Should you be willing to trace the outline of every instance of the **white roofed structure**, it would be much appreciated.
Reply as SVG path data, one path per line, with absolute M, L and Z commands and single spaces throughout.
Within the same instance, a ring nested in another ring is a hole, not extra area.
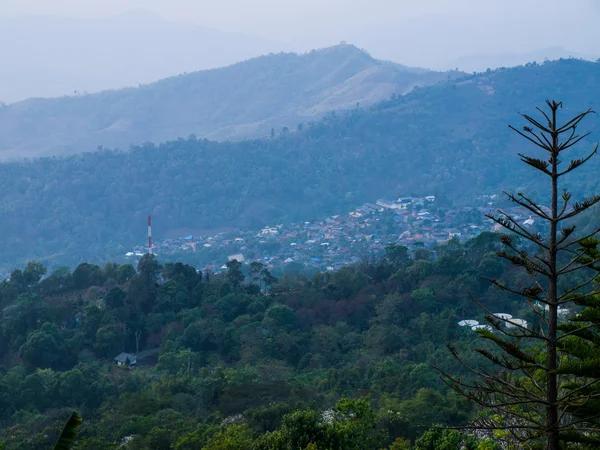
M 515 319 L 510 319 L 509 322 L 506 322 L 506 327 L 508 328 L 512 328 L 527 327 L 528 322 L 527 321 L 522 319 L 514 318 Z

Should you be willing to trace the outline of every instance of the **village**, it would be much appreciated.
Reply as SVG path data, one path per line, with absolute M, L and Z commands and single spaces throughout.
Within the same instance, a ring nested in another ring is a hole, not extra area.
M 200 270 L 209 270 L 214 273 L 224 270 L 226 261 L 235 259 L 243 263 L 258 261 L 277 273 L 287 269 L 332 271 L 374 255 L 380 255 L 390 243 L 412 247 L 432 247 L 446 242 L 453 238 L 463 241 L 473 238 L 485 231 L 496 231 L 501 227 L 486 216 L 497 213 L 496 195 L 485 195 L 473 200 L 474 206 L 454 208 L 440 207 L 434 195 L 421 198 L 401 197 L 394 200 L 380 199 L 373 203 L 367 203 L 343 215 L 336 215 L 318 220 L 266 227 L 260 230 L 223 232 L 210 236 L 188 236 L 154 242 L 152 252 L 163 259 L 181 261 L 195 266 Z M 538 223 L 521 206 L 502 209 L 527 228 L 537 227 Z M 133 263 L 149 251 L 148 245 L 139 245 L 124 256 Z

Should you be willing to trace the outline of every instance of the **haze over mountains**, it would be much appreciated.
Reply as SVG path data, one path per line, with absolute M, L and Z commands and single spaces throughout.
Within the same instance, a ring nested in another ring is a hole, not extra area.
M 549 96 L 561 98 L 565 105 L 560 117 L 567 117 L 600 104 L 600 64 L 570 59 L 491 72 L 419 88 L 408 94 L 365 108 L 357 108 L 305 126 L 302 132 L 281 134 L 273 138 L 219 143 L 194 138 L 173 140 L 158 146 L 147 144 L 127 152 L 101 151 L 61 158 L 43 158 L 28 162 L 0 164 L 0 200 L 3 216 L 0 233 L 5 240 L 0 262 L 13 267 L 24 259 L 42 260 L 49 263 L 109 259 L 122 253 L 119 245 L 130 246 L 144 241 L 146 215 L 153 214 L 157 240 L 172 230 L 186 228 L 205 229 L 229 227 L 251 230 L 267 225 L 308 220 L 326 215 L 346 213 L 357 205 L 384 197 L 432 194 L 466 206 L 476 196 L 520 189 L 536 197 L 542 183 L 522 165 L 516 165 L 518 152 L 531 150 L 508 129 L 506 124 L 521 125 L 517 111 L 531 112 Z M 591 159 L 586 177 L 572 178 L 564 185 L 572 189 L 576 200 L 597 191 L 598 181 L 593 175 L 600 167 L 598 158 Z M 599 122 L 590 120 L 585 129 L 593 134 L 570 157 L 579 158 L 600 134 Z
M 533 62 L 541 63 L 547 61 L 570 58 L 582 59 L 590 61 L 598 59 L 597 55 L 586 54 L 570 51 L 561 47 L 553 47 L 528 52 L 516 53 L 518 52 L 497 54 L 487 53 L 475 54 L 464 56 L 453 61 L 451 66 L 455 66 L 466 72 L 479 72 L 500 67 L 512 67 L 522 65 Z
M 434 72 L 377 60 L 352 45 L 342 44 L 301 55 L 290 53 L 259 57 L 227 67 L 181 75 L 138 87 L 85 95 L 47 99 L 34 99 L 8 105 L 0 110 L 0 158 L 8 159 L 37 156 L 64 154 L 96 150 L 97 146 L 125 148 L 145 142 L 159 142 L 192 134 L 214 140 L 236 139 L 268 136 L 274 128 L 278 134 L 284 127 L 295 130 L 299 123 L 317 119 L 327 113 L 369 105 L 389 98 L 394 94 L 405 94 L 417 86 L 431 84 L 456 77 L 456 72 Z
M 178 74 L 223 66 L 273 52 L 304 52 L 333 45 L 345 40 L 368 50 L 377 59 L 445 71 L 457 68 L 468 72 L 571 56 L 595 59 L 600 55 L 600 33 L 597 29 L 598 6 L 590 0 L 578 0 L 576 9 L 555 0 L 545 1 L 542 9 L 534 1 L 525 3 L 510 0 L 491 6 L 486 3 L 476 6 L 468 0 L 449 3 L 432 1 L 413 4 L 383 0 L 372 2 L 356 0 L 350 9 L 337 0 L 318 2 L 311 0 L 290 7 L 270 0 L 260 0 L 252 6 L 235 0 L 225 0 L 208 8 L 187 0 L 179 0 L 168 5 L 159 1 L 50 2 L 5 0 L 0 16 L 0 56 L 3 62 L 0 72 L 0 100 L 9 103 L 28 98 L 58 96 L 135 86 Z M 147 9 L 126 10 L 137 5 Z
M 31 97 L 53 97 L 87 91 L 92 92 L 138 85 L 181 73 L 223 66 L 264 54 L 292 50 L 291 46 L 279 42 L 238 33 L 229 33 L 183 21 L 169 21 L 145 10 L 136 10 L 104 18 L 76 19 L 67 17 L 34 15 L 0 20 L 0 57 L 3 62 L 0 72 L 0 100 L 9 103 Z
M 557 7 L 555 14 L 545 21 L 540 18 L 548 14 L 540 12 L 532 18 L 527 17 L 526 10 L 532 8 L 535 2 L 520 3 L 510 14 L 499 10 L 498 15 L 490 14 L 491 8 L 488 3 L 482 3 L 481 7 L 486 13 L 471 12 L 477 18 L 471 17 L 468 10 L 462 11 L 458 10 L 453 14 L 432 14 L 409 19 L 402 17 L 392 18 L 388 23 L 373 27 L 362 27 L 352 34 L 352 39 L 358 46 L 369 49 L 374 57 L 439 70 L 457 69 L 468 72 L 520 65 L 535 61 L 540 63 L 546 60 L 573 57 L 595 60 L 600 56 L 600 49 L 595 44 L 600 38 L 600 33 L 595 25 L 598 14 L 591 14 L 587 17 L 571 13 L 558 17 L 561 7 Z

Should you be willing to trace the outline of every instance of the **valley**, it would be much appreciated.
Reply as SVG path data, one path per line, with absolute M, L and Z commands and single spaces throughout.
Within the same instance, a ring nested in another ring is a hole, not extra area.
M 368 51 L 346 43 L 300 53 L 268 51 L 279 43 L 234 32 L 221 32 L 189 22 L 134 12 L 109 18 L 54 18 L 0 19 L 0 35 L 24 37 L 0 53 L 15 64 L 0 77 L 15 81 L 14 100 L 0 108 L 0 450 L 46 449 L 237 450 L 591 450 L 600 447 L 600 322 L 600 204 L 597 147 L 600 126 L 594 110 L 600 103 L 600 62 L 565 58 L 477 72 L 434 71 L 373 58 Z M 62 83 L 32 85 L 41 92 L 58 92 L 72 80 L 83 79 L 99 89 L 25 101 L 19 88 L 40 77 L 51 83 L 55 76 L 32 67 L 69 71 Z M 85 48 L 80 64 L 128 63 L 91 76 L 70 54 Z M 414 52 L 429 45 L 416 39 L 381 43 L 378 50 L 414 47 Z M 452 36 L 431 35 L 442 48 L 462 37 L 458 29 Z M 134 61 L 143 61 L 148 70 L 137 84 L 118 80 L 142 73 Z M 505 53 L 511 61 L 541 52 Z M 10 55 L 30 47 L 31 60 Z M 292 19 L 302 21 L 303 4 L 297 4 Z M 563 46 L 547 47 L 560 56 L 572 41 Z M 47 60 L 34 52 L 47 45 Z M 18 79 L 26 66 L 31 79 Z M 98 49 L 112 49 L 106 60 Z M 62 35 L 70 40 L 52 47 Z M 260 13 L 274 14 L 275 4 Z

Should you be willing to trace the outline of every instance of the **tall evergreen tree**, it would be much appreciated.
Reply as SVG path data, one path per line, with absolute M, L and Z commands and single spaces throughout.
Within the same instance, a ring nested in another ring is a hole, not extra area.
M 566 323 L 559 325 L 559 330 L 564 333 L 565 338 L 559 341 L 559 351 L 567 356 L 559 367 L 557 373 L 563 376 L 570 376 L 574 378 L 570 384 L 563 387 L 570 393 L 578 393 L 584 401 L 569 405 L 567 413 L 580 422 L 580 428 L 569 433 L 568 440 L 591 445 L 593 449 L 600 447 L 600 437 L 597 432 L 600 428 L 600 384 L 598 380 L 600 376 L 600 293 L 600 267 L 597 263 L 600 259 L 600 240 L 596 238 L 591 238 L 582 242 L 580 251 L 586 254 L 580 258 L 580 263 L 589 264 L 596 274 L 593 287 L 590 291 L 590 295 L 574 295 L 574 303 L 583 308 Z
M 596 153 L 598 145 L 586 157 L 571 160 L 568 166 L 561 170 L 562 155 L 590 134 L 577 135 L 577 126 L 593 111 L 587 110 L 560 125 L 556 116 L 563 103 L 547 100 L 548 112 L 537 108 L 544 118 L 539 120 L 527 115 L 522 115 L 529 124 L 520 130 L 510 126 L 513 130 L 546 153 L 548 160 L 519 154 L 521 160 L 549 178 L 551 207 L 547 208 L 523 193 L 506 194 L 509 200 L 519 205 L 548 226 L 548 236 L 530 230 L 507 212 L 499 209 L 498 216 L 487 216 L 505 229 L 500 235 L 504 248 L 496 254 L 523 270 L 529 277 L 529 283 L 510 285 L 496 279 L 489 279 L 493 285 L 510 294 L 523 298 L 537 317 L 537 324 L 529 325 L 506 316 L 497 315 L 473 298 L 485 312 L 491 328 L 478 330 L 481 337 L 493 343 L 493 350 L 483 348 L 476 350 L 500 369 L 496 373 L 466 365 L 454 348 L 448 347 L 474 377 L 467 380 L 458 378 L 442 371 L 443 378 L 449 386 L 483 406 L 496 412 L 500 420 L 483 420 L 472 424 L 474 428 L 509 431 L 521 446 L 542 446 L 550 450 L 561 449 L 561 442 L 570 441 L 574 433 L 592 433 L 597 429 L 572 413 L 573 409 L 592 400 L 586 389 L 570 389 L 574 381 L 584 375 L 576 372 L 560 373 L 564 357 L 562 342 L 588 326 L 576 327 L 566 332 L 559 331 L 559 311 L 564 305 L 593 296 L 593 282 L 596 275 L 587 273 L 600 260 L 594 257 L 585 259 L 585 250 L 581 250 L 581 245 L 599 232 L 600 227 L 577 239 L 574 234 L 576 227 L 572 222 L 574 218 L 600 201 L 600 195 L 570 205 L 571 195 L 565 188 L 559 195 L 559 180 L 585 163 Z M 595 385 L 600 379 L 594 376 L 586 382 L 587 386 Z M 579 271 L 580 277 L 572 276 Z

